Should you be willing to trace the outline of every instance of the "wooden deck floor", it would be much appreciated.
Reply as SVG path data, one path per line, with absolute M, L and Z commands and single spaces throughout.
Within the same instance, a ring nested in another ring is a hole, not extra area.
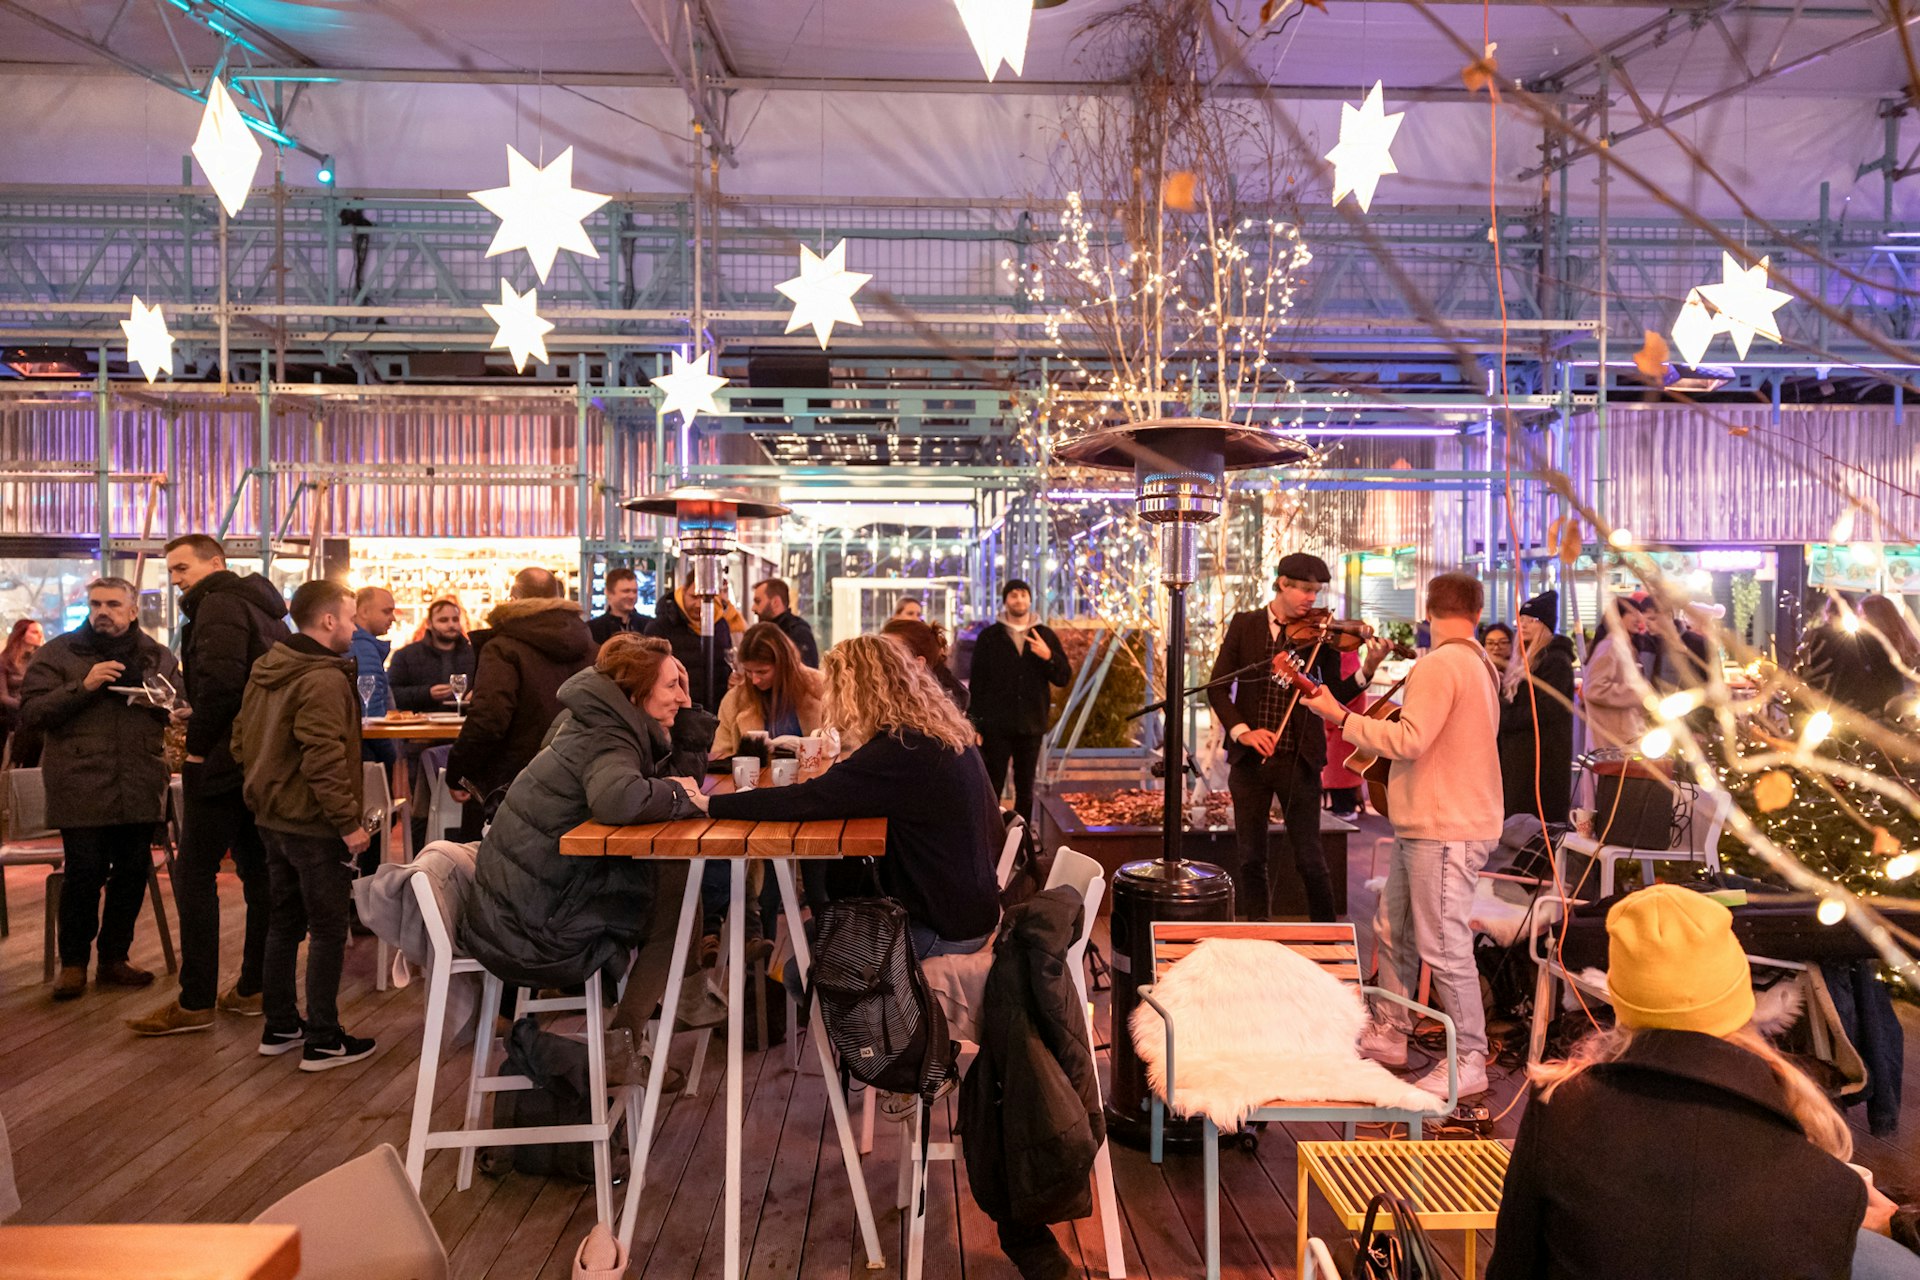
M 380 1045 L 366 1064 L 317 1075 L 298 1073 L 294 1058 L 257 1056 L 259 1021 L 222 1016 L 213 1032 L 142 1041 L 121 1024 L 167 997 L 169 984 L 134 993 L 98 992 L 56 1007 L 40 982 L 42 872 L 23 867 L 7 873 L 14 933 L 0 945 L 0 1113 L 6 1117 L 24 1206 L 15 1222 L 244 1221 L 293 1187 L 384 1141 L 403 1149 L 416 1074 L 424 989 L 373 991 L 371 943 L 352 947 L 342 993 L 343 1022 Z M 790 1048 L 748 1055 L 744 1223 L 748 1275 L 759 1280 L 817 1280 L 866 1274 L 815 1059 L 794 1070 Z M 568 1276 L 572 1250 L 593 1222 L 591 1188 L 512 1173 L 454 1191 L 454 1153 L 440 1152 L 427 1162 L 423 1198 L 463 1280 Z M 718 1090 L 725 1050 L 716 1038 L 701 1097 L 674 1101 L 664 1119 L 636 1239 L 633 1274 L 660 1280 L 715 1276 L 722 1270 L 720 1200 L 725 1103 Z M 1232 1277 L 1291 1276 L 1295 1221 L 1295 1140 L 1338 1135 L 1330 1125 L 1270 1127 L 1255 1151 L 1223 1152 L 1223 1271 Z M 1173 1156 L 1156 1168 L 1140 1152 L 1113 1148 L 1128 1275 L 1183 1278 L 1201 1275 L 1202 1201 L 1199 1157 Z M 935 1165 L 925 1273 L 930 1279 L 1005 1280 L 1017 1274 L 995 1247 L 993 1226 L 973 1205 L 962 1168 Z M 899 1264 L 899 1213 L 892 1209 L 896 1138 L 884 1125 L 865 1164 L 890 1272 Z M 1920 1188 L 1920 1155 L 1860 1131 L 1861 1159 L 1887 1184 Z M 1091 1220 L 1058 1230 L 1089 1276 L 1106 1274 L 1099 1232 Z M 227 972 L 238 962 L 238 882 L 222 876 Z M 457 1115 L 462 1074 L 456 1057 L 439 1077 L 442 1124 Z M 159 947 L 148 914 L 143 916 L 134 960 L 159 971 Z M 1493 1107 L 1506 1108 L 1518 1088 L 1513 1072 L 1496 1067 Z M 1366 920 L 1365 857 L 1354 857 L 1354 917 Z M 1316 1199 L 1309 1221 L 1330 1240 L 1342 1234 Z M 1456 1274 L 1461 1266 L 1460 1237 L 1440 1237 Z M 1904 1146 L 1911 1148 L 1919 1107 L 1909 1104 Z M 1520 1116 L 1518 1105 L 1497 1124 L 1510 1137 Z M 690 1040 L 681 1037 L 674 1060 L 683 1064 Z

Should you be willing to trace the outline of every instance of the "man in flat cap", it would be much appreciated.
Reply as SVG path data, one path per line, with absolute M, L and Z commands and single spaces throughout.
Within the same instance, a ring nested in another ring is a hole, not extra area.
M 1242 672 L 1233 683 L 1209 690 L 1209 704 L 1229 735 L 1229 790 L 1234 805 L 1239 866 L 1233 870 L 1237 914 L 1259 921 L 1269 916 L 1268 829 L 1274 800 L 1280 801 L 1287 845 L 1304 886 L 1310 919 L 1330 922 L 1336 918 L 1334 889 L 1320 841 L 1321 773 L 1326 760 L 1326 735 L 1317 718 L 1296 707 L 1292 685 L 1271 678 L 1273 656 L 1284 651 L 1292 653 L 1303 670 L 1344 704 L 1361 695 L 1388 649 L 1383 640 L 1369 641 L 1359 673 L 1343 678 L 1338 654 L 1333 644 L 1289 643 L 1288 628 L 1314 610 L 1331 575 L 1324 560 L 1298 551 L 1278 562 L 1274 596 L 1264 608 L 1240 612 L 1232 619 L 1209 677 L 1215 681 Z

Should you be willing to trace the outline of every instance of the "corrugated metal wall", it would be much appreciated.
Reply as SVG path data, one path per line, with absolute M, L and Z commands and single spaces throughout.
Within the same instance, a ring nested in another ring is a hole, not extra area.
M 571 391 L 532 399 L 371 398 L 362 400 L 275 399 L 271 447 L 275 524 L 301 537 L 319 529 L 331 536 L 536 537 L 600 536 L 600 503 L 591 502 L 586 528 L 576 512 L 577 415 Z M 236 537 L 258 536 L 259 501 L 248 475 L 258 457 L 259 423 L 256 399 L 152 401 L 137 394 L 115 396 L 110 421 L 112 467 L 116 473 L 158 473 L 169 479 L 152 513 L 152 535 L 217 528 L 244 484 L 227 532 Z M 91 394 L 0 401 L 0 535 L 94 536 L 99 526 L 93 478 L 33 478 L 28 472 L 86 473 L 95 465 L 97 424 Z M 602 414 L 589 411 L 586 471 L 625 493 L 640 491 L 652 467 L 650 439 L 628 432 L 608 454 Z M 112 488 L 112 529 L 116 538 L 139 538 L 146 518 L 147 486 L 117 482 Z M 299 505 L 289 526 L 286 513 L 297 499 Z M 301 494 L 303 481 L 322 486 Z

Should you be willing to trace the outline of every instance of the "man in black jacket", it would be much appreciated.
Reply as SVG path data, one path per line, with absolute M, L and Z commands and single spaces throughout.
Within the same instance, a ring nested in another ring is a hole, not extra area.
M 217 996 L 218 1007 L 246 1016 L 260 1016 L 269 898 L 265 851 L 241 792 L 242 774 L 229 746 L 232 729 L 254 661 L 288 635 L 285 599 L 263 576 L 240 576 L 227 569 L 222 543 L 204 534 L 189 534 L 166 544 L 165 553 L 170 580 L 181 592 L 179 604 L 186 621 L 180 630 L 179 651 L 190 714 L 182 775 L 185 809 L 181 843 L 172 876 L 180 929 L 180 998 L 129 1025 L 140 1035 L 160 1035 L 211 1029 L 218 990 L 220 925 L 217 873 L 221 857 L 231 851 L 245 894 L 247 914 L 240 973 L 235 985 Z
M 790 585 L 778 578 L 769 578 L 755 585 L 752 592 L 751 605 L 758 620 L 778 626 L 794 644 L 806 666 L 816 668 L 821 664 L 818 646 L 810 624 L 792 610 Z
M 712 640 L 712 665 L 709 669 L 705 640 L 699 629 L 699 604 L 693 593 L 694 575 L 689 572 L 680 591 L 664 595 L 658 602 L 654 619 L 646 628 L 646 635 L 667 639 L 673 648 L 674 656 L 688 672 L 689 692 L 694 704 L 714 712 L 728 687 L 732 669 L 730 655 L 733 636 L 725 615 L 728 610 L 724 595 L 716 601 Z
M 609 570 L 605 577 L 605 591 L 608 608 L 606 612 L 589 620 L 589 628 L 595 642 L 602 645 L 615 635 L 625 632 L 644 634 L 649 620 L 638 612 L 639 585 L 636 572 L 632 568 L 618 567 Z
M 122 578 L 102 578 L 88 585 L 88 620 L 74 631 L 57 637 L 37 651 L 22 685 L 22 723 L 45 732 L 44 771 L 47 823 L 60 831 L 65 854 L 58 932 L 61 968 L 52 993 L 55 1001 L 78 998 L 84 992 L 88 962 L 98 933 L 98 986 L 150 986 L 154 975 L 129 964 L 130 949 L 152 866 L 152 834 L 161 819 L 168 779 L 163 740 L 169 712 L 143 693 L 125 694 L 114 688 L 140 688 L 150 675 L 175 682 L 179 666 L 173 654 L 139 629 L 136 589 Z
M 1058 636 L 1034 616 L 1031 587 L 1021 579 L 1011 579 L 1003 586 L 1001 616 L 981 633 L 973 651 L 969 714 L 981 738 L 981 752 L 996 793 L 1004 786 L 1010 763 L 1013 770 L 1016 812 L 1032 827 L 1033 788 L 1038 759 L 1051 711 L 1051 687 L 1067 685 L 1072 673 Z
M 1274 597 L 1264 608 L 1237 613 L 1230 623 L 1208 680 L 1217 682 L 1239 671 L 1238 680 L 1209 690 L 1209 704 L 1228 734 L 1229 788 L 1234 808 L 1239 865 L 1234 871 L 1236 910 L 1243 919 L 1264 920 L 1269 915 L 1268 832 L 1273 801 L 1280 800 L 1287 843 L 1304 886 L 1309 915 L 1316 922 L 1336 919 L 1336 897 L 1320 840 L 1321 774 L 1326 761 L 1326 735 L 1321 720 L 1296 703 L 1293 686 L 1271 676 L 1271 661 L 1279 652 L 1294 652 L 1285 630 L 1315 608 L 1331 573 L 1323 560 L 1307 553 L 1293 553 L 1278 564 Z M 1321 645 L 1306 674 L 1327 687 L 1343 705 L 1365 691 L 1387 647 L 1371 641 L 1358 677 L 1341 677 L 1339 655 L 1333 645 Z M 1303 666 L 1312 643 L 1297 655 Z
M 471 691 L 477 656 L 464 630 L 464 615 L 458 600 L 442 596 L 429 605 L 427 633 L 422 639 L 399 649 L 393 656 L 386 675 L 397 709 L 424 713 L 458 709 L 451 680 L 457 674 L 468 681 L 464 691 Z M 427 743 L 410 741 L 402 745 L 408 770 L 411 825 L 415 848 L 423 848 L 427 838 L 428 802 L 422 758 Z

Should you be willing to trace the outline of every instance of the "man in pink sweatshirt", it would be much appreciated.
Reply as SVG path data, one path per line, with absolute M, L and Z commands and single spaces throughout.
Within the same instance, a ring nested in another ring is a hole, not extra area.
M 1420 962 L 1430 965 L 1436 992 L 1456 1023 L 1461 1097 L 1487 1090 L 1485 1023 L 1469 918 L 1477 874 L 1500 837 L 1504 810 L 1497 744 L 1499 679 L 1474 636 L 1485 597 L 1480 582 L 1464 573 L 1443 573 L 1430 581 L 1425 600 L 1434 646 L 1416 664 L 1405 685 L 1402 711 L 1397 720 L 1377 720 L 1355 715 L 1323 688 L 1303 705 L 1339 727 L 1356 748 L 1392 760 L 1387 791 L 1396 844 L 1384 892 L 1388 932 L 1382 949 L 1407 991 L 1416 989 Z M 1392 1067 L 1405 1065 L 1411 1017 L 1403 1006 L 1389 1005 L 1361 1038 L 1361 1052 Z M 1417 1084 L 1442 1098 L 1447 1094 L 1448 1064 L 1440 1061 Z

